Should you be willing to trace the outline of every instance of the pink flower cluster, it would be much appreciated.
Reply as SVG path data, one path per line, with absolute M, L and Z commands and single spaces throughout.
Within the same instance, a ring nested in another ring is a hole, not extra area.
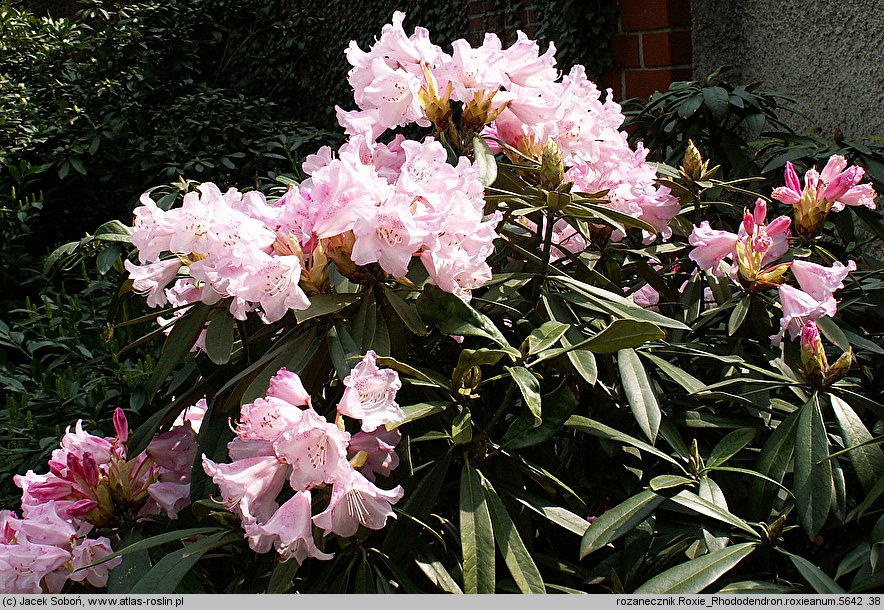
M 377 264 L 384 272 L 405 278 L 412 257 L 419 257 L 434 282 L 443 289 L 468 300 L 471 290 L 484 284 L 492 274 L 485 261 L 492 251 L 500 214 L 484 219 L 484 190 L 476 167 L 463 157 L 452 167 L 443 146 L 429 137 L 422 143 L 398 137 L 388 145 L 353 138 L 334 154 L 327 146 L 307 158 L 303 168 L 312 176 L 298 188 L 293 188 L 275 204 L 269 204 L 260 192 L 221 191 L 212 183 L 201 184 L 196 192 L 186 194 L 182 207 L 164 211 L 145 193 L 135 213 L 135 230 L 132 238 L 142 265 L 125 262 L 136 291 L 147 295 L 149 306 L 181 306 L 200 301 L 209 305 L 231 296 L 230 312 L 241 321 L 255 308 L 265 323 L 277 322 L 289 309 L 305 309 L 310 305 L 304 286 L 313 293 L 329 291 L 327 264 L 333 258 L 342 273 L 355 277 L 356 267 Z
M 701 270 L 708 270 L 717 275 L 723 275 L 722 262 L 728 260 L 732 263 L 729 268 L 730 276 L 751 290 L 753 285 L 763 288 L 777 287 L 782 308 L 779 334 L 771 336 L 772 345 L 779 346 L 787 330 L 792 340 L 798 337 L 806 323 L 837 312 L 837 302 L 832 294 L 843 287 L 843 281 L 850 272 L 856 269 L 855 261 L 850 261 L 845 265 L 836 261 L 830 268 L 800 259 L 764 268 L 777 261 L 788 251 L 791 219 L 781 215 L 766 225 L 767 206 L 763 199 L 758 199 L 753 214 L 746 211 L 738 234 L 712 229 L 707 220 L 703 221 L 699 227 L 695 226 L 689 238 L 689 243 L 695 247 L 688 255 Z M 796 288 L 781 281 L 787 270 L 791 271 L 800 288 Z
M 394 12 L 392 23 L 384 26 L 380 39 L 365 53 L 352 41 L 346 53 L 352 68 L 348 76 L 359 111 L 348 112 L 338 109 L 338 119 L 349 135 L 360 135 L 370 142 L 388 129 L 411 124 L 430 126 L 421 93 L 447 91 L 450 99 L 467 105 L 490 99 L 489 123 L 482 134 L 491 141 L 492 150 L 499 151 L 495 139 L 538 159 L 547 141 L 553 139 L 562 152 L 567 178 L 577 191 L 592 193 L 607 191 L 611 207 L 648 222 L 666 239 L 672 234 L 667 222 L 681 210 L 668 188 L 655 186 L 655 168 L 644 161 L 648 152 L 640 146 L 634 152 L 628 144 L 626 133 L 618 130 L 624 119 L 619 105 L 612 101 L 610 89 L 604 103 L 595 84 L 587 79 L 583 66 L 575 66 L 563 78 L 556 68 L 553 44 L 541 55 L 538 44 L 519 31 L 516 43 L 505 49 L 496 34 L 486 34 L 482 45 L 474 49 L 466 40 L 453 41 L 451 55 L 430 41 L 428 31 L 418 26 L 410 37 L 403 30 L 404 13 Z M 564 247 L 586 247 L 575 239 Z M 656 237 L 650 233 L 645 236 L 648 243 Z
M 376 474 L 387 476 L 400 463 L 394 448 L 402 437 L 396 429 L 387 431 L 385 426 L 404 421 L 405 415 L 394 400 L 401 383 L 395 371 L 377 368 L 375 352 L 369 351 L 344 380 L 345 391 L 338 405 L 336 423 L 329 422 L 312 408 L 310 396 L 297 375 L 283 368 L 271 380 L 267 395 L 243 406 L 235 431 L 237 436 L 227 445 L 231 463 L 216 463 L 203 455 L 203 465 L 206 472 L 219 487 L 224 504 L 240 518 L 251 548 L 260 553 L 275 548 L 283 560 L 293 558 L 300 564 L 308 557 L 327 559 L 333 557 L 318 548 L 313 537 L 313 526 L 342 537 L 354 536 L 360 526 L 370 529 L 382 529 L 389 517 L 395 517 L 391 507 L 404 495 L 401 485 L 387 492 L 374 485 Z M 342 415 L 361 420 L 361 431 L 351 436 L 344 428 Z M 328 504 L 320 513 L 312 514 L 315 491 L 328 497 Z M 287 484 L 294 494 L 280 505 L 276 500 Z
M 801 205 L 802 196 L 810 202 L 820 202 L 824 200 L 828 203 L 830 211 L 839 212 L 847 206 L 860 206 L 875 209 L 875 192 L 871 184 L 859 184 L 865 173 L 864 169 L 858 166 L 848 166 L 846 158 L 840 155 L 832 155 L 821 172 L 817 171 L 815 167 L 805 172 L 803 189 L 792 162 L 786 162 L 785 178 L 786 186 L 775 188 L 772 196 L 783 203 L 794 206 Z
M 165 512 L 171 518 L 176 518 L 178 511 L 189 503 L 190 473 L 196 451 L 193 430 L 188 422 L 154 438 L 146 450 L 131 460 L 127 459 L 128 424 L 122 410 L 117 409 L 113 416 L 116 437 L 100 437 L 85 432 L 80 421 L 62 437 L 60 447 L 52 452 L 48 473 L 40 475 L 31 471 L 15 477 L 16 484 L 22 489 L 21 519 L 10 511 L 0 511 L 0 591 L 7 593 L 59 592 L 66 580 L 85 582 L 95 587 L 106 586 L 109 570 L 120 564 L 121 558 L 115 558 L 94 567 L 85 568 L 113 552 L 107 537 L 89 537 L 96 527 L 113 527 L 140 516 Z
M 485 261 L 492 252 L 496 226 L 502 217 L 499 213 L 483 218 L 484 192 L 477 166 L 461 156 L 455 166 L 448 163 L 446 148 L 430 137 L 419 143 L 398 135 L 388 144 L 377 143 L 355 135 L 334 156 L 327 146 L 305 160 L 304 169 L 311 177 L 284 198 L 280 218 L 297 217 L 298 225 L 285 227 L 300 240 L 302 250 L 311 251 L 316 240 L 328 239 L 330 256 L 343 235 L 352 234 L 353 242 L 349 257 L 355 265 L 379 264 L 382 269 L 395 277 L 405 277 L 411 257 L 418 256 L 435 284 L 444 290 L 469 301 L 471 291 L 490 279 L 491 271 Z

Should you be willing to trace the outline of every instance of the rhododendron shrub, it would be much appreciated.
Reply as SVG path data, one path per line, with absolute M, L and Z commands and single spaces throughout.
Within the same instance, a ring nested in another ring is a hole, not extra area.
M 673 592 L 807 591 L 820 586 L 868 590 L 880 577 L 875 560 L 884 458 L 874 435 L 880 435 L 881 278 L 866 245 L 828 215 L 876 205 L 861 169 L 835 156 L 819 175 L 808 169 L 803 187 L 789 165 L 785 186 L 755 193 L 752 180 L 721 180 L 692 144 L 680 168 L 651 164 L 643 146 L 629 147 L 619 105 L 588 79 L 582 66 L 558 67 L 553 43 L 544 48 L 521 32 L 509 45 L 490 33 L 476 46 L 462 39 L 444 47 L 422 26 L 407 32 L 403 13 L 396 13 L 371 47 L 348 47 L 353 104 L 335 110 L 347 141 L 304 157 L 299 177 L 279 177 L 283 189 L 259 190 L 184 181 L 142 195 L 131 228 L 116 224 L 102 230 L 133 245 L 120 298 L 143 303 L 152 313 L 115 324 L 158 323 L 147 335 L 166 336 L 136 428 L 118 416 L 116 438 L 86 437 L 79 427 L 65 437 L 46 474 L 21 476 L 23 517 L 4 513 L 1 562 L 23 566 L 5 590 L 101 587 L 107 577 L 116 591 L 299 592 Z M 56 520 L 73 533 L 58 541 L 40 534 Z

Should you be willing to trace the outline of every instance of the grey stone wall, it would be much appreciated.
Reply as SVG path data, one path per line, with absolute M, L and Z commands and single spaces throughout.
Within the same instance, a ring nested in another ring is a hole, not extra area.
M 695 78 L 704 76 L 720 65 L 727 64 L 736 68 L 727 79 L 738 84 L 762 80 L 764 90 L 790 94 L 798 100 L 800 110 L 806 114 L 830 136 L 839 128 L 848 136 L 884 134 L 884 0 L 691 0 L 692 18 L 693 69 Z M 786 121 L 798 128 L 806 127 L 808 122 L 794 116 Z

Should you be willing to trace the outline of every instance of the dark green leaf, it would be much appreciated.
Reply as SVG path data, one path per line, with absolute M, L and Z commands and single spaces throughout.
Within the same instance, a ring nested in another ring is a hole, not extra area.
M 667 475 L 659 475 L 650 480 L 649 485 L 652 491 L 656 491 L 694 484 L 693 480 L 683 476 L 665 474 Z
M 536 329 L 531 332 L 527 339 L 529 348 L 528 353 L 531 355 L 536 354 L 555 345 L 571 326 L 555 321 L 548 321 Z
M 723 465 L 727 461 L 753 440 L 756 434 L 756 430 L 746 429 L 732 431 L 724 438 L 712 449 L 706 462 L 707 466 L 712 467 Z
M 834 497 L 832 466 L 826 459 L 829 453 L 828 439 L 818 401 L 815 396 L 801 408 L 796 432 L 795 449 L 794 485 L 796 494 L 796 506 L 799 520 L 807 533 L 811 538 L 815 537 L 823 527 L 830 510 Z
M 212 362 L 218 365 L 226 364 L 230 359 L 233 350 L 234 334 L 234 328 L 237 321 L 227 308 L 215 309 L 207 327 L 205 343 L 207 355 Z
M 872 436 L 859 417 L 847 403 L 836 396 L 830 394 L 830 400 L 840 433 L 846 447 L 855 447 L 848 451 L 847 455 L 864 490 L 868 493 L 884 475 L 884 455 L 880 446 L 872 444 Z
M 150 402 L 178 363 L 192 348 L 203 329 L 210 310 L 209 306 L 198 302 L 177 320 L 163 347 L 163 351 L 155 367 L 146 389 L 147 398 Z
M 650 453 L 673 464 L 678 465 L 678 462 L 670 456 L 656 448 L 640 440 L 591 419 L 580 416 L 571 416 L 565 423 L 566 426 L 572 427 L 594 436 L 624 443 L 646 452 Z
M 658 433 L 661 420 L 661 414 L 655 392 L 640 360 L 634 350 L 630 349 L 618 350 L 617 359 L 624 393 L 634 416 L 641 429 L 648 439 L 653 443 Z
M 429 401 L 431 402 L 420 403 L 401 407 L 407 416 L 403 421 L 392 424 L 387 424 L 386 429 L 391 430 L 397 428 L 406 423 L 420 419 L 443 411 L 452 405 L 452 403 L 443 401 Z
M 694 393 L 705 387 L 705 384 L 680 368 L 653 354 L 642 351 L 639 354 L 649 359 L 657 365 L 660 370 L 690 393 Z
M 692 492 L 687 490 L 683 490 L 669 500 L 702 516 L 717 520 L 742 530 L 751 536 L 758 537 L 758 533 L 754 530 L 743 520 L 724 509 Z
M 267 594 L 281 594 L 288 593 L 291 589 L 293 585 L 293 580 L 300 566 L 297 561 L 291 559 L 287 561 L 277 563 L 271 575 L 267 590 Z
M 728 92 L 722 87 L 714 86 L 716 87 L 707 87 L 703 88 L 702 92 L 704 103 L 711 111 L 716 120 L 721 120 L 727 112 L 729 97 Z
M 404 323 L 409 330 L 416 335 L 421 336 L 425 335 L 427 332 L 426 326 L 417 311 L 414 305 L 407 303 L 394 291 L 387 286 L 383 286 L 385 295 L 388 301 L 396 313 Z
M 336 294 L 321 294 L 310 297 L 310 306 L 304 310 L 297 310 L 294 312 L 298 323 L 302 323 L 312 318 L 331 315 L 360 300 L 362 295 L 356 294 Z
M 137 582 L 129 592 L 134 594 L 143 593 L 173 593 L 181 581 L 205 553 L 230 543 L 242 540 L 242 532 L 219 532 L 187 545 L 182 548 L 167 555 L 155 564 L 148 573 Z
M 435 326 L 446 335 L 478 336 L 490 339 L 519 358 L 519 352 L 511 347 L 502 334 L 488 317 L 473 308 L 455 295 L 445 292 L 433 285 L 428 285 L 417 300 L 417 309 L 422 319 Z
M 493 528 L 489 511 L 479 474 L 469 464 L 465 464 L 462 470 L 460 482 L 460 528 L 463 563 L 462 569 L 464 584 L 464 591 L 469 594 L 494 594 L 496 581 L 495 570 L 495 553 Z
M 631 530 L 646 518 L 665 500 L 664 496 L 658 495 L 652 491 L 647 490 L 633 496 L 602 514 L 586 531 L 581 541 L 580 550 L 580 557 L 583 558 L 589 554 L 603 547 Z
M 637 588 L 633 593 L 640 594 L 660 594 L 699 593 L 704 589 L 733 568 L 756 548 L 756 543 L 749 542 L 733 545 L 679 565 L 664 572 L 649 580 Z
M 533 427 L 538 427 L 542 423 L 541 412 L 542 407 L 539 382 L 532 372 L 524 367 L 519 366 L 515 367 L 504 367 L 518 387 L 524 399 L 525 403 L 534 419 Z
M 418 520 L 425 521 L 436 506 L 437 500 L 444 484 L 450 462 L 450 454 L 446 452 L 430 467 L 429 472 L 420 479 L 413 492 L 408 494 L 403 510 Z M 412 520 L 398 520 L 388 531 L 383 546 L 383 551 L 395 559 L 403 557 L 411 551 L 411 547 L 419 531 L 418 526 Z
M 751 302 L 751 298 L 749 295 L 745 295 L 737 302 L 732 311 L 728 321 L 728 335 L 734 335 L 745 319 L 750 307 Z
M 842 594 L 846 591 L 836 583 L 821 570 L 809 561 L 800 556 L 780 550 L 780 552 L 786 555 L 804 579 L 816 593 L 825 594 Z
M 519 449 L 535 445 L 552 438 L 563 426 L 565 422 L 577 408 L 578 403 L 567 383 L 563 381 L 555 391 L 542 396 L 543 420 L 540 426 L 534 426 L 534 417 L 531 413 L 523 412 L 515 419 L 501 440 L 501 445 L 511 449 Z
M 482 476 L 482 486 L 489 506 L 495 541 L 509 570 L 521 592 L 527 594 L 545 594 L 545 589 L 541 575 L 503 503 L 489 481 Z
M 554 505 L 547 499 L 521 491 L 507 490 L 509 494 L 524 505 L 550 521 L 578 535 L 583 536 L 590 524 L 587 520 L 564 508 Z

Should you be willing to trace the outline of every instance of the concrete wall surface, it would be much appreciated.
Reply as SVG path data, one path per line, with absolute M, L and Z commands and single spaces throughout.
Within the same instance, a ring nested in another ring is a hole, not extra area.
M 798 100 L 800 110 L 823 128 L 823 135 L 831 137 L 839 127 L 846 136 L 884 135 L 884 0 L 691 0 L 692 16 L 693 71 L 695 79 L 704 76 L 720 65 L 727 64 L 736 68 L 726 79 L 739 85 L 762 80 L 764 90 L 790 94 Z M 783 115 L 786 122 L 800 129 L 808 125 L 808 121 Z

